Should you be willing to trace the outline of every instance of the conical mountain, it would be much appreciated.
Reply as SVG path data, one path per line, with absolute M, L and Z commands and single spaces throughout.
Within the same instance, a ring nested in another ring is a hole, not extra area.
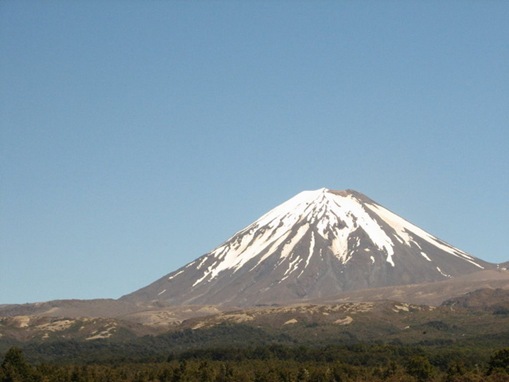
M 174 272 L 135 292 L 122 298 L 134 302 L 162 301 L 172 304 L 217 304 L 237 306 L 250 306 L 261 304 L 283 303 L 296 300 L 338 296 L 343 292 L 361 289 L 441 281 L 495 266 L 472 256 L 440 240 L 388 210 L 367 197 L 355 191 L 332 191 L 325 188 L 313 191 L 304 191 L 268 212 L 250 225 L 238 232 L 217 248 Z

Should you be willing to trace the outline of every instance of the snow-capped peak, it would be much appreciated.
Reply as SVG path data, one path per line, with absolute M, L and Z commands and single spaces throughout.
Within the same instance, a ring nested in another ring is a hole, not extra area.
M 351 190 L 337 191 L 322 188 L 317 190 L 304 191 L 269 211 L 254 222 L 234 235 L 214 250 L 156 282 L 154 298 L 170 301 L 205 302 L 209 299 L 235 301 L 240 299 L 239 294 L 257 301 L 270 301 L 284 295 L 300 298 L 307 296 L 321 297 L 346 290 L 441 280 L 484 268 L 490 264 L 473 257 L 433 236 L 359 193 Z M 235 279 L 234 287 L 227 290 Z
M 301 244 L 303 237 L 311 232 L 314 241 L 316 234 L 329 243 L 329 248 L 335 257 L 343 264 L 347 263 L 355 252 L 349 245 L 349 240 L 356 231 L 361 230 L 366 234 L 377 251 L 385 254 L 385 261 L 393 267 L 395 267 L 393 238 L 408 245 L 414 243 L 413 236 L 417 236 L 453 255 L 464 259 L 481 268 L 470 256 L 465 253 L 439 241 L 429 234 L 380 206 L 374 203 L 363 201 L 363 196 L 353 191 L 332 191 L 326 188 L 316 190 L 304 191 L 271 210 L 246 228 L 238 232 L 222 245 L 209 254 L 215 261 L 204 271 L 203 276 L 195 281 L 193 287 L 204 281 L 210 281 L 227 269 L 235 272 L 251 261 L 256 259 L 253 269 L 276 252 L 282 260 L 295 253 L 296 246 Z M 391 238 L 379 221 L 384 221 L 394 232 Z M 299 263 L 311 257 L 314 253 L 311 244 L 308 253 L 301 257 Z M 423 251 L 422 256 L 429 258 Z M 202 264 L 208 259 L 203 258 Z
M 282 260 L 294 252 L 295 247 L 307 232 L 312 232 L 318 234 L 325 240 L 330 241 L 330 248 L 335 256 L 343 263 L 347 262 L 351 257 L 348 248 L 348 238 L 350 234 L 359 228 L 366 232 L 378 249 L 385 251 L 387 262 L 394 266 L 392 257 L 394 253 L 392 241 L 372 217 L 366 211 L 359 200 L 355 198 L 350 191 L 332 192 L 326 188 L 302 192 L 268 212 L 252 224 L 239 232 L 222 245 L 209 254 L 216 260 L 192 286 L 197 286 L 201 282 L 215 278 L 221 272 L 228 269 L 236 271 L 256 257 L 257 261 L 253 269 L 276 251 Z M 313 253 L 313 249 L 310 244 L 308 259 Z M 205 262 L 206 258 L 201 261 Z
M 353 192 L 348 191 L 332 192 L 325 188 L 314 191 L 304 191 L 264 215 L 249 227 L 266 227 L 271 229 L 283 227 L 289 230 L 295 223 L 307 224 L 325 239 L 334 237 L 333 242 L 334 254 L 340 259 L 346 260 L 346 250 L 345 246 L 346 240 L 351 233 L 360 227 L 368 234 L 374 244 L 380 249 L 385 249 L 388 256 L 387 261 L 393 265 L 392 258 L 393 253 L 391 240 L 376 221 L 365 210 L 361 201 L 355 197 Z

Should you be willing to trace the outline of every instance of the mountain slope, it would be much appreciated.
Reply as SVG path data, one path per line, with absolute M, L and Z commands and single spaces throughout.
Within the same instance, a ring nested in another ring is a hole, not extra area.
M 493 269 L 493 265 L 476 258 L 440 240 L 400 217 L 363 195 L 355 191 L 332 191 L 325 188 L 313 191 L 305 191 L 273 209 L 209 253 L 122 299 L 133 302 L 162 301 L 173 304 L 217 304 L 237 306 L 252 306 L 258 304 L 284 303 L 295 300 L 335 296 L 344 291 L 445 280 L 454 277 L 485 269 Z

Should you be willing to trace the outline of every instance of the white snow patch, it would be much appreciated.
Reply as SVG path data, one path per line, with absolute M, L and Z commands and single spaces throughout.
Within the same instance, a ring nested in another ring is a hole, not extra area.
M 375 259 L 374 256 L 370 256 L 370 258 L 372 262 L 373 265 L 375 263 Z
M 346 263 L 349 259 L 348 258 L 348 245 L 347 240 L 350 232 L 344 229 L 335 228 L 335 232 L 332 240 L 331 247 L 333 253 L 342 263 Z
M 311 238 L 309 250 L 309 253 L 308 257 L 306 261 L 305 267 L 306 269 L 309 264 L 310 260 L 314 250 L 315 242 L 314 232 L 311 233 Z
M 283 251 L 281 253 L 281 258 L 285 258 L 288 257 L 295 247 L 296 244 L 302 239 L 305 234 L 309 229 L 309 225 L 301 225 L 294 236 L 290 238 L 290 242 L 284 245 Z
M 208 257 L 206 256 L 205 255 L 197 266 L 196 269 L 200 269 L 202 266 L 206 261 Z
M 392 256 L 394 255 L 393 242 L 387 235 L 377 222 L 369 215 L 358 200 L 349 195 L 345 197 L 333 194 L 330 194 L 332 199 L 330 203 L 331 207 L 331 212 L 340 218 L 346 224 L 349 229 L 348 235 L 359 227 L 365 232 L 367 233 L 371 240 L 380 250 L 384 250 L 387 255 L 387 261 L 393 266 L 395 265 Z
M 171 280 L 181 274 L 184 273 L 184 270 L 182 270 L 173 275 L 168 277 L 168 280 Z
M 437 266 L 436 268 L 438 271 L 440 273 L 444 276 L 450 278 L 451 276 L 446 274 Z
M 159 295 L 157 296 L 161 295 L 166 292 L 166 289 L 163 290 L 157 294 Z
M 302 225 L 298 230 L 295 236 L 291 238 L 290 243 L 284 245 L 284 250 L 281 254 L 281 261 L 287 257 L 288 257 L 295 247 L 295 246 L 302 238 L 308 230 L 310 228 L 306 225 Z M 290 276 L 293 272 L 297 270 L 299 263 L 303 260 L 301 257 L 295 256 L 295 260 L 291 261 L 280 282 L 284 280 Z
M 401 243 L 402 244 L 404 244 L 404 242 L 401 238 L 401 236 L 400 238 L 397 234 L 395 237 L 397 241 Z
M 298 278 L 300 277 L 308 266 L 311 258 L 313 254 L 315 243 L 315 238 L 313 230 L 311 233 L 311 237 L 309 250 L 305 265 L 297 277 Z M 319 252 L 320 257 L 322 254 L 322 250 L 320 247 Z
M 396 231 L 397 235 L 404 240 L 407 245 L 411 245 L 411 242 L 418 244 L 413 239 L 410 233 L 417 235 L 422 239 L 448 253 L 464 260 L 476 266 L 481 269 L 484 269 L 484 267 L 476 263 L 471 256 L 460 250 L 450 245 L 444 243 L 440 241 L 435 237 L 425 231 L 377 204 L 372 203 L 365 205 L 370 209 L 377 214 Z
M 421 255 L 428 261 L 430 262 L 432 261 L 428 256 L 427 254 L 421 251 Z

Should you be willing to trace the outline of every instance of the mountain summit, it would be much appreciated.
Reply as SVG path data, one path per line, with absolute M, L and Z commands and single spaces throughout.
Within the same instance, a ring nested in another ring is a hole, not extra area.
M 238 306 L 252 306 L 258 304 L 284 303 L 294 300 L 337 296 L 343 292 L 361 289 L 439 281 L 494 267 L 489 263 L 478 259 L 440 240 L 388 210 L 362 194 L 352 190 L 336 191 L 323 188 L 315 191 L 304 191 L 273 209 L 245 228 L 238 232 L 217 248 L 192 262 L 143 288 L 121 298 L 133 302 L 162 301 L 172 304 L 216 304 Z

